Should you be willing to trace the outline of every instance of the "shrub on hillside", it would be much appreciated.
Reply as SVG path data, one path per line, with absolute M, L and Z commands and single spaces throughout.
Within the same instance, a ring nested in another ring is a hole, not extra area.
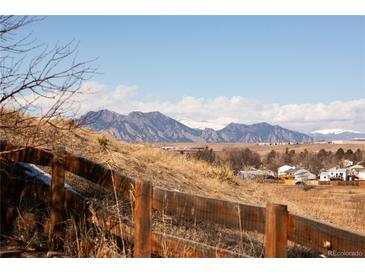
M 215 177 L 219 177 L 217 178 L 221 181 L 232 181 L 233 176 L 232 171 L 230 168 L 224 165 L 222 166 L 218 166 L 220 167 L 213 168 L 212 172 Z
M 230 167 L 234 172 L 235 173 L 242 169 L 243 167 L 248 166 L 253 166 L 258 168 L 262 163 L 261 160 L 260 155 L 257 153 L 252 151 L 248 148 L 228 148 L 223 150 L 223 162 L 229 165 Z
M 210 149 L 207 147 L 205 147 L 204 150 L 197 152 L 195 156 L 196 159 L 205 161 L 211 164 L 213 164 L 215 162 L 216 156 L 213 150 L 214 149 Z
M 109 139 L 105 136 L 101 136 L 103 137 L 98 137 L 98 142 L 101 150 L 104 151 L 106 150 L 109 143 Z

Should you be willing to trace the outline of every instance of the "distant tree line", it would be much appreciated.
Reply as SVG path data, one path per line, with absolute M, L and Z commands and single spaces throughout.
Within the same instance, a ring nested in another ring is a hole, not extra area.
M 258 168 L 263 167 L 275 171 L 282 165 L 289 165 L 300 166 L 307 169 L 312 172 L 317 173 L 322 169 L 342 165 L 343 160 L 350 160 L 357 163 L 365 164 L 365 152 L 359 149 L 354 151 L 350 149 L 346 150 L 340 148 L 335 152 L 328 150 L 322 149 L 317 152 L 311 152 L 306 149 L 300 152 L 297 152 L 293 149 L 289 150 L 288 148 L 283 152 L 272 150 L 266 155 L 262 157 L 256 152 L 253 151 L 248 148 L 224 148 L 221 152 L 216 153 L 210 148 L 207 147 L 203 150 L 198 152 L 195 156 L 197 159 L 206 161 L 213 165 L 227 165 L 235 172 L 236 172 L 247 167 L 254 167 Z
M 354 153 L 350 148 L 346 152 L 340 147 L 335 153 L 322 149 L 317 152 L 310 152 L 306 149 L 298 153 L 294 150 L 289 150 L 288 147 L 284 153 L 280 153 L 273 150 L 269 153 L 264 161 L 266 167 L 270 169 L 275 170 L 280 166 L 285 164 L 290 165 L 300 166 L 306 168 L 312 172 L 317 173 L 324 168 L 329 168 L 335 166 L 341 166 L 343 160 L 350 160 L 356 163 L 364 161 L 364 152 L 358 148 Z
M 195 156 L 197 159 L 206 161 L 211 164 L 217 166 L 228 166 L 235 172 L 236 172 L 246 167 L 252 166 L 257 168 L 261 166 L 262 162 L 259 154 L 253 151 L 248 148 L 224 148 L 222 152 L 216 153 L 210 148 L 207 147 L 203 150 L 198 152 Z

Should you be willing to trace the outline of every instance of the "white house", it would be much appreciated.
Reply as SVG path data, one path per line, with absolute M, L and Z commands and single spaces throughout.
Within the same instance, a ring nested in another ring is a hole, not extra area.
M 329 172 L 327 171 L 322 171 L 320 174 L 320 181 L 330 181 L 330 179 Z
M 357 164 L 352 166 L 348 168 L 347 167 L 348 175 L 349 176 L 353 176 L 358 177 L 359 170 L 360 171 L 364 169 L 364 166 L 360 165 L 361 164 Z
M 320 180 L 323 181 L 330 181 L 332 178 L 333 180 L 336 179 L 346 181 L 347 179 L 347 170 L 342 168 L 332 168 L 327 171 L 321 172 L 320 176 Z
M 347 168 L 348 167 L 352 166 L 353 165 L 353 161 L 345 159 L 344 161 L 343 159 L 343 166 Z
M 285 175 L 287 172 L 288 171 L 292 169 L 295 169 L 295 166 L 284 165 L 278 168 L 278 176 L 283 175 Z
M 243 179 L 247 179 L 262 178 L 275 178 L 275 175 L 273 171 L 267 170 L 260 170 L 252 168 L 251 168 L 247 170 L 243 170 L 239 171 L 237 175 Z
M 312 180 L 316 179 L 316 175 L 305 169 L 298 169 L 298 170 L 294 172 L 294 178 L 296 182 L 299 181 L 303 181 Z
M 360 170 L 358 171 L 358 175 L 357 175 L 360 180 L 365 180 L 365 169 Z
M 357 165 L 353 165 L 349 167 L 348 168 L 348 169 L 353 170 L 358 170 L 356 171 L 364 169 L 364 166 L 359 164 L 355 164 Z

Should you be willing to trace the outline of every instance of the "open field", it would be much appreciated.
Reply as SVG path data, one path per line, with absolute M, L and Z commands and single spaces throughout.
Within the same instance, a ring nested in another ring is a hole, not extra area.
M 225 167 L 214 167 L 205 162 L 190 158 L 183 155 L 163 151 L 158 146 L 149 144 L 130 144 L 115 140 L 111 136 L 98 133 L 88 129 L 78 129 L 60 133 L 53 127 L 44 126 L 40 129 L 42 137 L 40 147 L 54 149 L 63 145 L 69 153 L 81 156 L 101 164 L 106 167 L 114 169 L 130 177 L 152 182 L 153 186 L 193 194 L 262 206 L 272 202 L 287 205 L 290 212 L 299 215 L 336 225 L 342 228 L 365 233 L 365 219 L 360 217 L 365 214 L 365 188 L 353 186 L 316 186 L 306 190 L 299 186 L 288 186 L 279 184 L 242 180 L 232 174 L 234 173 Z M 162 231 L 168 231 L 185 238 L 213 244 L 216 237 L 212 238 L 208 235 L 219 235 L 219 241 L 226 247 L 236 252 L 240 247 L 229 243 L 224 239 L 239 239 L 241 235 L 235 235 L 228 231 L 212 227 L 208 227 L 203 224 L 185 224 L 162 216 L 162 221 L 154 224 L 155 228 Z M 91 188 L 90 184 L 76 176 L 66 173 L 66 182 L 78 190 L 84 189 L 86 194 L 90 192 L 99 192 L 98 188 Z M 107 195 L 100 189 L 100 195 L 104 197 L 105 208 L 116 209 L 114 195 Z M 15 134 L 6 136 L 10 143 L 21 145 L 26 145 L 28 141 Z M 330 148 L 337 149 L 337 145 L 328 145 L 312 145 L 310 149 Z M 259 246 L 247 251 L 256 256 L 260 255 L 263 249 Z M 104 135 L 109 140 L 104 147 L 100 145 L 100 140 Z M 258 236 L 246 235 L 245 241 L 250 241 Z M 74 256 L 81 256 L 73 250 L 68 253 Z M 46 172 L 50 172 L 49 168 L 42 167 Z M 250 145 L 250 147 L 261 148 L 261 146 Z M 268 151 L 272 148 L 262 147 Z M 285 146 L 279 148 L 285 150 Z
M 189 193 L 260 205 L 265 205 L 269 202 L 273 202 L 287 204 L 290 211 L 303 215 L 332 223 L 359 231 L 365 232 L 365 219 L 359 218 L 365 211 L 365 189 L 356 187 L 337 187 L 321 186 L 305 191 L 300 188 L 280 185 L 240 180 L 228 168 L 214 167 L 205 162 L 187 158 L 183 155 L 178 155 L 160 150 L 158 145 L 142 144 L 130 144 L 116 140 L 107 135 L 109 142 L 106 150 L 101 149 L 98 138 L 105 135 L 84 128 L 61 134 L 53 127 L 42 127 L 42 146 L 50 148 L 61 145 L 68 151 L 113 168 L 130 177 L 151 181 L 154 185 L 173 190 L 177 190 Z M 322 148 L 335 150 L 341 147 L 354 149 L 360 147 L 356 145 L 351 146 L 327 144 L 307 144 L 305 145 L 293 145 L 289 147 L 298 150 L 318 150 Z M 261 153 L 266 153 L 274 147 L 248 144 L 236 146 L 247 146 Z M 9 142 L 21 145 L 27 144 L 17 135 L 7 137 Z M 228 144 L 212 144 L 216 148 L 221 149 Z M 274 148 L 284 151 L 287 146 L 281 145 Z M 196 146 L 196 144 L 183 144 L 185 145 Z
M 200 143 L 165 143 L 163 144 L 154 144 L 154 146 L 159 147 L 167 146 L 184 148 L 199 147 L 203 147 L 207 146 L 212 149 L 216 152 L 220 152 L 225 148 L 230 148 L 234 147 L 241 148 L 247 148 L 260 154 L 260 156 L 268 154 L 272 150 L 279 152 L 284 152 L 288 148 L 289 150 L 293 149 L 297 152 L 301 152 L 306 149 L 310 152 L 317 152 L 322 149 L 329 151 L 336 152 L 339 148 L 343 148 L 345 151 L 349 149 L 355 151 L 356 149 L 365 150 L 365 143 L 359 144 L 339 144 L 325 143 L 321 144 L 317 143 L 299 144 L 288 144 L 268 145 L 250 144 L 228 143 L 206 143 L 208 144 Z
M 91 220 L 102 231 L 112 231 L 118 235 L 125 235 L 129 242 L 134 239 L 134 245 L 141 243 L 136 225 L 145 222 L 151 228 L 147 229 L 145 241 L 152 243 L 157 253 L 164 257 L 169 256 L 168 250 L 172 251 L 171 255 L 179 257 L 184 256 L 211 256 L 216 257 L 217 247 L 225 249 L 220 251 L 221 256 L 235 257 L 248 256 L 261 257 L 263 253 L 262 236 L 255 234 L 251 235 L 246 232 L 254 231 L 265 234 L 265 256 L 286 257 L 288 252 L 293 256 L 318 256 L 318 251 L 327 254 L 328 245 L 322 246 L 326 241 L 336 249 L 353 251 L 364 250 L 365 236 L 304 217 L 297 216 L 293 211 L 287 212 L 287 206 L 279 206 L 272 204 L 265 208 L 254 205 L 232 203 L 226 200 L 206 198 L 179 192 L 165 190 L 148 183 L 134 181 L 119 173 L 112 173 L 98 164 L 85 159 L 68 154 L 65 159 L 65 165 L 52 164 L 54 157 L 51 152 L 32 148 L 18 150 L 8 147 L 16 150 L 2 155 L 8 159 L 19 161 L 31 162 L 40 165 L 52 166 L 52 189 L 60 183 L 63 190 L 63 178 L 55 175 L 63 168 L 99 184 L 103 185 L 103 190 L 99 191 L 95 189 L 97 196 L 101 194 L 99 198 L 84 192 L 81 197 L 88 200 L 88 211 L 92 213 Z M 28 173 L 35 168 L 30 166 L 28 171 L 24 171 L 23 164 L 19 164 L 18 172 L 7 170 L 17 176 L 24 173 L 25 177 L 21 179 L 12 180 L 6 175 L 2 191 L 2 199 L 6 199 L 8 204 L 15 198 L 14 202 L 20 206 L 35 199 L 45 202 L 49 196 L 49 181 L 40 178 L 41 183 L 31 182 L 33 177 Z M 80 184 L 73 182 L 71 190 L 67 190 L 67 197 L 68 212 L 75 211 L 86 214 L 75 202 L 80 199 Z M 24 216 L 30 216 L 26 211 L 27 207 L 21 209 L 5 206 L 7 214 L 18 210 L 17 227 L 24 233 L 29 230 L 24 227 Z M 314 249 L 305 249 L 287 244 L 287 241 L 279 241 L 275 236 L 271 241 L 269 235 L 275 235 L 277 228 L 284 238 Z M 66 256 L 72 256 L 74 241 L 78 242 L 78 230 L 74 227 L 80 227 L 80 220 L 71 230 L 71 236 L 76 234 L 76 238 L 65 245 L 70 253 Z M 60 204 L 52 202 L 50 224 L 54 218 L 62 219 Z M 123 182 L 121 192 L 113 202 L 112 193 L 108 194 L 103 191 L 111 188 L 116 190 L 115 182 Z M 177 248 L 183 241 L 184 251 L 187 244 L 197 252 L 189 255 Z M 282 247 L 280 253 L 270 253 L 270 246 L 277 246 L 280 242 Z M 5 195 L 12 190 L 19 189 L 20 198 L 17 202 L 16 194 L 11 196 Z M 270 218 L 274 214 L 281 214 L 273 208 L 282 210 L 282 222 L 279 217 Z M 51 191 L 52 200 L 60 197 L 61 193 Z M 28 225 L 34 223 L 37 215 L 31 213 L 31 220 L 27 221 Z M 140 206 L 143 201 L 151 205 L 142 210 Z M 213 224 L 223 225 L 235 229 L 230 231 Z M 162 213 L 152 217 L 152 208 Z M 37 223 L 43 223 L 48 219 L 47 214 Z M 168 245 L 159 243 L 163 239 L 170 241 Z M 213 233 L 219 237 L 205 238 Z M 154 240 L 150 241 L 147 235 L 154 235 Z M 149 188 L 150 194 L 141 194 Z M 27 245 L 35 240 L 32 237 Z M 152 251 L 146 251 L 146 257 Z M 71 176 L 66 179 L 73 181 Z M 31 180 L 25 184 L 24 180 Z M 88 187 L 93 186 L 90 181 Z M 186 224 L 180 220 L 187 220 Z M 200 251 L 195 249 L 199 245 Z M 134 248 L 134 255 L 138 257 Z M 134 223 L 134 229 L 130 226 Z M 206 244 L 202 246 L 199 242 Z M 270 231 L 270 227 L 275 230 Z

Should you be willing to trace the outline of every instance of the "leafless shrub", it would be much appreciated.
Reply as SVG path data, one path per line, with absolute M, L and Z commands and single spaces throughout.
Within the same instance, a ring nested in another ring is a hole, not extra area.
M 215 162 L 216 158 L 216 156 L 212 148 L 208 148 L 207 145 L 202 151 L 198 151 L 195 155 L 195 158 L 199 160 L 203 160 L 211 164 L 213 164 Z
M 227 148 L 223 149 L 223 156 L 221 156 L 221 162 L 228 164 L 235 173 L 243 168 L 243 167 L 248 166 L 253 166 L 258 167 L 262 164 L 261 163 L 260 155 L 256 152 L 252 151 L 248 148 L 237 148 L 231 147 L 233 148 Z
M 0 16 L 0 126 L 1 133 L 6 137 L 8 132 L 16 131 L 28 140 L 28 144 L 34 144 L 40 133 L 39 128 L 44 125 L 50 126 L 58 130 L 70 130 L 74 125 L 58 122 L 63 117 L 74 117 L 75 113 L 70 112 L 73 102 L 72 97 L 81 92 L 80 88 L 83 81 L 89 79 L 97 70 L 91 66 L 94 60 L 78 61 L 78 43 L 73 41 L 63 44 L 57 44 L 53 47 L 38 43 L 33 39 L 31 34 L 20 36 L 20 30 L 29 25 L 44 20 L 40 17 L 18 16 Z M 38 117 L 32 117 L 24 114 L 29 112 Z

